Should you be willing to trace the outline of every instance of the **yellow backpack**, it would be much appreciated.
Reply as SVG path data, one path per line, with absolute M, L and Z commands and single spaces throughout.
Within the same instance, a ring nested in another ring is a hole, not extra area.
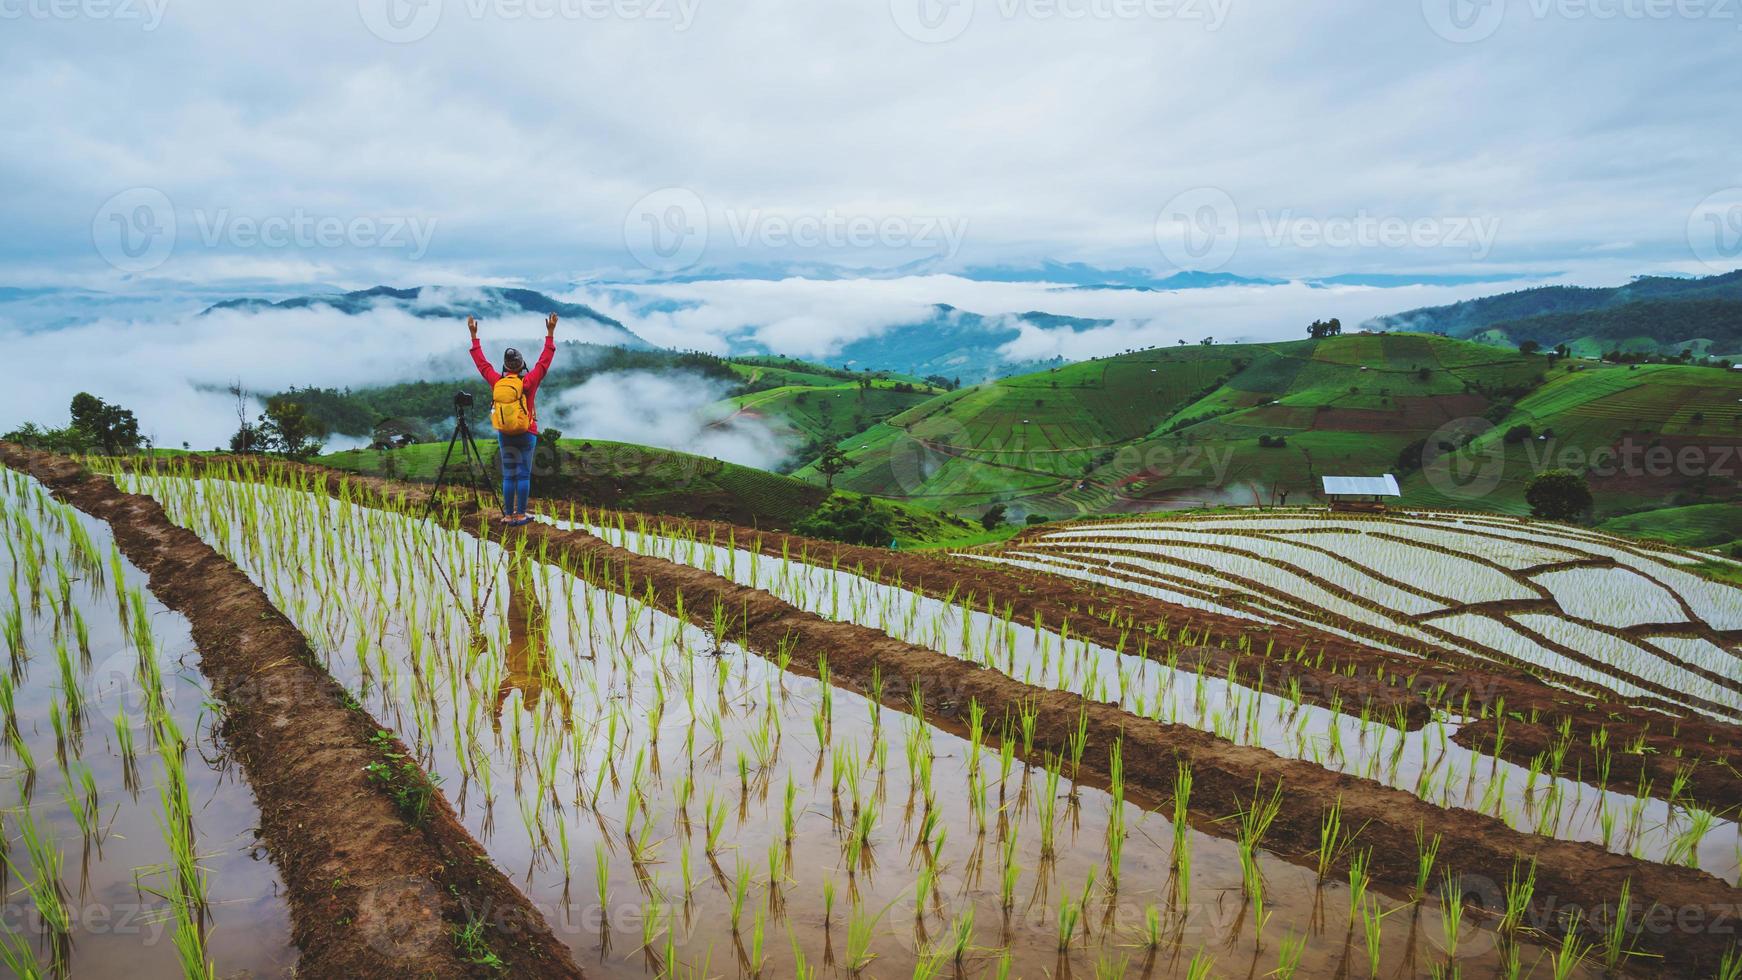
M 530 431 L 531 415 L 528 410 L 521 377 L 514 374 L 505 374 L 493 385 L 493 406 L 491 414 L 491 421 L 494 428 L 503 434 L 514 435 L 524 434 Z

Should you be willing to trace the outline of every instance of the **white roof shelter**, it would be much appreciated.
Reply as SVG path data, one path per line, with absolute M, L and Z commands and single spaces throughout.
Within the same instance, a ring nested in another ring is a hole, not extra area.
M 1395 477 L 1389 473 L 1379 477 L 1352 477 L 1330 476 L 1322 477 L 1323 491 L 1328 496 L 1381 496 L 1400 497 L 1401 493 Z

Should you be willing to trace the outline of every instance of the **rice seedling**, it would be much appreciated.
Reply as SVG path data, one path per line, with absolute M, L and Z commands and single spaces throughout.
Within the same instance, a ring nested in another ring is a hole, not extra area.
M 1582 915 L 1576 911 L 1567 917 L 1563 923 L 1564 930 L 1559 947 L 1551 951 L 1549 959 L 1554 980 L 1568 980 L 1590 952 L 1590 946 L 1579 939 L 1579 926 L 1582 920 Z
M 1360 906 L 1360 918 L 1369 967 L 1369 976 L 1379 977 L 1382 952 L 1383 932 L 1383 919 L 1386 914 L 1381 909 L 1377 900 L 1370 902 L 1363 902 Z
M 1424 841 L 1423 827 L 1418 823 L 1416 829 L 1417 850 L 1418 854 L 1415 893 L 1418 901 L 1425 895 L 1427 883 L 1430 876 L 1441 845 L 1441 836 L 1436 833 L 1430 841 Z
M 874 915 L 869 915 L 861 905 L 854 903 L 848 915 L 845 958 L 842 965 L 850 974 L 857 975 L 870 965 L 876 955 L 870 949 L 878 922 L 887 910 L 887 906 Z

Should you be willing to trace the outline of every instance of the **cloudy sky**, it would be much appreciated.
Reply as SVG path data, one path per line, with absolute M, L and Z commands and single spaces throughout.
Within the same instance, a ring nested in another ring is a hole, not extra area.
M 122 273 L 194 282 L 267 280 L 353 284 L 582 276 L 780 258 L 873 266 L 940 257 L 962 263 L 1073 260 L 1153 268 L 1212 267 L 1258 275 L 1483 268 L 1613 277 L 1647 268 L 1696 272 L 1737 257 L 1721 239 L 1742 172 L 1734 96 L 1742 87 L 1742 5 L 1729 0 L 868 0 L 311 0 L 274 4 L 208 0 L 0 0 L 0 51 L 10 89 L 0 108 L 4 281 L 102 283 Z
M 217 439 L 225 425 L 211 392 L 233 378 L 260 389 L 412 377 L 457 344 L 391 312 L 362 325 L 330 314 L 195 318 L 212 300 L 374 286 L 527 284 L 605 309 L 657 344 L 718 349 L 745 332 L 788 352 L 816 356 L 946 302 L 987 316 L 1036 310 L 1116 321 L 1088 338 L 1025 333 L 1013 356 L 1078 356 L 1179 339 L 1292 337 L 1321 314 L 1349 320 L 1546 281 L 1616 284 L 1640 273 L 1706 274 L 1742 266 L 1742 131 L 1734 123 L 1742 76 L 1742 3 L 1737 0 L 788 0 L 297 0 L 0 0 L 0 53 L 9 91 L 0 104 L 0 339 L 15 356 L 86 364 L 64 383 L 135 403 L 162 441 Z M 1031 266 L 1047 259 L 1169 274 L 1183 269 L 1288 279 L 1339 274 L 1486 275 L 1485 284 L 1312 289 L 1299 285 L 1142 293 L 972 281 L 974 266 Z M 844 282 L 811 275 L 622 287 L 622 283 L 744 268 L 912 269 L 907 275 Z M 41 409 L 38 393 L 0 395 L 0 432 Z

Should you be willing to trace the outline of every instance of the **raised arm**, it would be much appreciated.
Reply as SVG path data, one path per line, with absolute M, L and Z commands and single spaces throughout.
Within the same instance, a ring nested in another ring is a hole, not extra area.
M 552 363 L 556 349 L 554 341 L 554 334 L 558 321 L 558 316 L 553 313 L 547 317 L 546 326 L 547 333 L 542 351 L 536 363 L 525 378 L 526 388 L 535 389 L 542 381 Z
M 494 385 L 501 376 L 484 356 L 478 336 L 478 326 L 475 317 L 468 316 L 467 325 L 471 338 L 471 356 L 477 369 L 488 385 Z

